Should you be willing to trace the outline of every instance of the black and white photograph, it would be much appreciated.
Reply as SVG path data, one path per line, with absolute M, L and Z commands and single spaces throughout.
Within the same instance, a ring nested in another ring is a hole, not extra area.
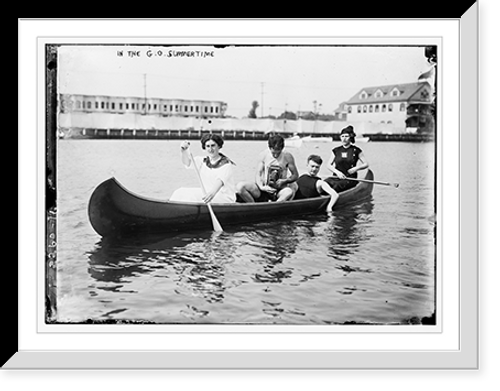
M 5 258 L 4 274 L 9 284 L 2 319 L 7 332 L 2 343 L 0 388 L 82 389 L 111 387 L 129 390 L 166 384 L 190 388 L 244 389 L 348 387 L 353 390 L 372 388 L 419 390 L 444 386 L 491 388 L 498 376 L 496 364 L 496 251 L 495 131 L 496 59 L 497 3 L 492 0 L 469 0 L 442 7 L 355 4 L 354 18 L 209 19 L 165 18 L 18 18 L 18 262 Z M 385 14 L 398 9 L 398 19 Z
M 153 41 L 137 44 L 120 42 L 46 44 L 47 74 L 47 186 L 47 246 L 45 323 L 52 324 L 356 325 L 395 326 L 436 325 L 440 309 L 437 304 L 437 171 L 439 144 L 439 46 L 414 43 L 406 45 L 264 44 L 185 44 Z

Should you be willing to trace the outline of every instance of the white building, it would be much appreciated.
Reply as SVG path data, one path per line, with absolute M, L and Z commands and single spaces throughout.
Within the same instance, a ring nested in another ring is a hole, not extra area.
M 135 114 L 171 116 L 216 117 L 224 117 L 227 107 L 227 103 L 220 101 L 150 98 L 105 96 L 97 95 L 60 94 L 60 111 L 63 113 L 75 112 L 123 114 L 128 113 Z
M 426 82 L 414 83 L 398 84 L 363 88 L 359 91 L 344 104 L 347 111 L 347 122 L 364 122 L 378 124 L 391 124 L 395 129 L 403 131 L 407 128 L 412 127 L 419 122 L 415 116 L 415 112 L 407 112 L 409 105 L 430 105 L 432 101 L 432 87 Z
M 344 121 L 347 119 L 347 107 L 346 102 L 343 102 L 339 104 L 339 106 L 334 111 L 335 120 Z

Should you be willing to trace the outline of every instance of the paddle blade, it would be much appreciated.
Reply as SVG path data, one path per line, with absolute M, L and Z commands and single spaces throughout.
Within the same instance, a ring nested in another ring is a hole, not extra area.
M 215 232 L 223 232 L 222 226 L 220 224 L 214 213 L 211 205 L 209 204 L 207 204 L 208 208 L 209 208 L 210 214 L 212 221 L 213 227 Z
M 212 220 L 215 233 L 216 232 L 223 232 L 223 229 L 218 220 L 216 218 Z

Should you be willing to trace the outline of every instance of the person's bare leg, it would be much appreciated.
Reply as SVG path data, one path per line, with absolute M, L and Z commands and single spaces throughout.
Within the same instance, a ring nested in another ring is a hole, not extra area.
M 289 200 L 293 197 L 294 193 L 293 190 L 287 187 L 279 191 L 277 200 L 275 201 L 277 202 L 281 202 Z
M 261 196 L 260 191 L 255 183 L 241 182 L 236 185 L 236 192 L 245 203 L 252 203 Z

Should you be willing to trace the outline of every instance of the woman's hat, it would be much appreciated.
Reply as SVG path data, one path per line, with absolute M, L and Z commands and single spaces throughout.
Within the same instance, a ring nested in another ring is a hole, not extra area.
M 340 134 L 348 134 L 354 137 L 355 137 L 355 135 L 353 127 L 350 125 L 341 130 Z

